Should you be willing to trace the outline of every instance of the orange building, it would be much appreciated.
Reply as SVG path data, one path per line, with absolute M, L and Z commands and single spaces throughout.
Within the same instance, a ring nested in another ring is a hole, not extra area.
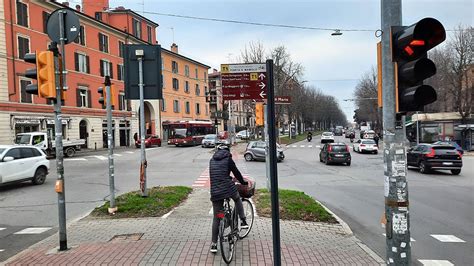
M 79 138 L 86 139 L 87 148 L 104 147 L 106 134 L 105 112 L 98 100 L 100 96 L 97 91 L 102 85 L 106 75 L 111 76 L 112 82 L 118 90 L 118 103 L 113 113 L 115 146 L 128 146 L 134 133 L 138 131 L 138 101 L 126 101 L 124 97 L 122 46 L 131 43 L 156 44 L 156 30 L 158 24 L 128 9 L 121 7 L 110 9 L 108 0 L 82 0 L 83 6 L 76 5 L 74 9 L 80 18 L 80 36 L 73 43 L 66 45 L 67 90 L 65 103 L 63 107 L 63 137 L 72 139 Z M 54 1 L 34 0 L 0 0 L 0 144 L 10 144 L 17 133 L 33 131 L 44 131 L 54 135 L 53 105 L 44 99 L 26 93 L 25 89 L 32 81 L 24 77 L 25 69 L 35 67 L 23 61 L 24 54 L 38 50 L 46 50 L 50 40 L 46 33 L 46 22 L 50 13 L 59 8 L 70 8 L 67 4 L 61 4 Z M 185 102 L 194 103 L 194 108 L 198 108 L 196 104 L 201 102 L 198 94 L 187 97 L 183 90 L 185 79 L 184 69 L 186 65 L 199 68 L 198 73 L 209 67 L 170 51 L 163 49 L 164 75 L 165 83 L 163 113 L 167 119 L 192 119 L 199 118 L 206 119 L 206 104 L 199 105 L 203 112 L 191 117 Z M 145 102 L 147 133 L 154 134 L 161 134 L 161 125 L 160 103 L 157 99 Z M 172 107 L 175 97 L 183 108 L 175 112 L 167 107 L 168 102 Z M 177 90 L 173 90 L 173 79 L 178 79 L 181 87 Z M 178 63 L 178 72 L 173 74 L 172 61 Z M 200 85 L 202 96 L 206 86 Z M 207 79 L 202 72 L 201 79 Z M 196 78 L 194 85 L 199 83 Z

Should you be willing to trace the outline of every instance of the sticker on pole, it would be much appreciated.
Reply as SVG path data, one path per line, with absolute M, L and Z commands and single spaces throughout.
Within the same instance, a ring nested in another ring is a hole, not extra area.
M 394 233 L 397 234 L 406 234 L 406 233 L 408 229 L 408 225 L 407 214 L 405 213 L 394 213 L 392 217 L 392 224 L 393 224 L 392 228 Z

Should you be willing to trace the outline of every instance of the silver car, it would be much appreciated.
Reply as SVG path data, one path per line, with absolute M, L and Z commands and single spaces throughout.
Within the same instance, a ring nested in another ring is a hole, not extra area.
M 266 157 L 266 143 L 263 141 L 251 141 L 247 146 L 246 150 L 244 154 L 244 157 L 246 161 L 258 160 L 259 161 L 265 161 Z M 279 162 L 283 161 L 285 157 L 283 151 L 277 143 L 277 161 Z
M 207 134 L 209 135 L 205 135 L 201 143 L 201 145 L 203 148 L 210 147 L 215 147 L 216 135 L 217 134 Z

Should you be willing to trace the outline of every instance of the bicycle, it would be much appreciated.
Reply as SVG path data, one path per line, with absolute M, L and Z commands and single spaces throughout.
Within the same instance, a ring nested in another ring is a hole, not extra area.
M 254 209 L 253 205 L 250 200 L 246 198 L 242 198 L 242 203 L 244 207 L 244 212 L 246 216 L 246 220 L 248 225 L 248 229 L 241 229 L 237 213 L 234 206 L 232 206 L 229 198 L 224 200 L 224 207 L 223 212 L 218 213 L 217 217 L 221 219 L 219 226 L 219 240 L 222 258 L 228 264 L 230 264 L 232 260 L 235 253 L 235 246 L 238 240 L 246 237 L 250 232 L 253 225 L 254 219 Z

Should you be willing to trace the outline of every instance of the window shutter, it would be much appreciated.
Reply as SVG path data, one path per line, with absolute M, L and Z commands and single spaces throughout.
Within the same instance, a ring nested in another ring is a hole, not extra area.
M 104 70 L 103 65 L 104 61 L 102 60 L 100 60 L 100 74 L 103 78 L 104 76 Z
M 88 106 L 86 107 L 91 108 L 92 108 L 92 98 L 91 91 L 90 88 L 87 92 L 87 100 L 88 100 L 87 104 Z
M 49 17 L 49 13 L 48 13 L 44 11 L 43 12 L 43 32 L 46 33 L 47 33 L 47 22 Z
M 87 73 L 91 74 L 90 73 L 90 60 L 89 56 L 86 56 L 86 61 Z
M 77 107 L 81 107 L 82 105 L 81 97 L 80 92 L 81 92 L 80 89 L 76 89 L 76 95 Z
M 121 69 L 119 64 L 117 64 L 117 78 L 118 80 L 122 80 Z
M 126 100 L 127 107 L 127 111 L 131 111 L 132 110 L 131 105 L 131 101 L 130 100 Z
M 112 62 L 109 62 L 110 76 L 111 79 L 113 79 L 113 66 Z
M 122 97 L 119 93 L 118 100 L 119 107 L 118 110 L 123 110 L 122 101 Z
M 103 41 L 102 34 L 100 33 L 98 34 L 99 38 L 99 50 L 102 51 L 103 51 Z
M 75 70 L 78 71 L 79 71 L 79 54 L 75 52 L 74 54 L 75 62 Z

